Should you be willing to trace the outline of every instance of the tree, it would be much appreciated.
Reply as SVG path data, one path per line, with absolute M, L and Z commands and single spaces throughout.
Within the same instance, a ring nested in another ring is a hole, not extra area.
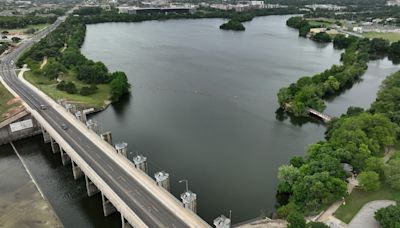
M 49 78 L 50 79 L 54 79 L 58 78 L 58 76 L 62 73 L 66 72 L 66 71 L 65 67 L 61 64 L 59 62 L 50 60 L 44 67 L 42 71 L 43 71 L 43 75 Z
M 304 218 L 304 215 L 296 211 L 289 213 L 287 220 L 288 222 L 288 228 L 306 228 L 306 222 Z
M 364 172 L 361 172 L 359 176 L 358 177 L 359 183 L 362 189 L 367 192 L 374 191 L 378 190 L 380 187 L 379 174 L 373 171 L 368 171 Z
M 398 205 L 396 206 L 392 205 L 387 207 L 379 209 L 376 213 L 375 211 L 375 218 L 380 224 L 383 228 L 396 228 L 400 227 L 400 206 Z
M 398 158 L 392 159 L 385 165 L 384 166 L 383 171 L 384 169 L 384 174 L 385 180 L 393 189 L 400 190 L 400 157 Z
M 74 83 L 72 82 L 70 82 L 66 83 L 65 81 L 61 81 L 57 86 L 56 88 L 62 91 L 64 91 L 70 94 L 74 94 L 77 93 L 77 89 Z
M 389 51 L 390 45 L 389 41 L 386 40 L 381 38 L 375 38 L 371 40 L 370 43 L 369 53 L 373 54 L 386 53 Z
M 323 204 L 327 204 L 332 202 L 344 196 L 347 190 L 346 183 L 342 180 L 338 178 L 333 177 L 327 172 L 323 172 L 319 173 L 316 173 L 312 175 L 308 175 L 301 179 L 295 182 L 292 188 L 293 190 L 293 194 L 292 196 L 295 203 L 300 206 L 301 209 L 307 211 L 315 211 L 319 209 Z
M 222 24 L 219 28 L 223 30 L 229 30 L 240 31 L 244 31 L 245 29 L 245 28 L 241 22 L 233 19 L 230 20 L 226 23 Z
M 129 92 L 130 85 L 127 78 L 126 74 L 122 72 L 115 72 L 110 76 L 113 78 L 110 84 L 111 90 L 111 99 L 114 101 L 118 101 L 122 95 L 123 95 Z
M 299 170 L 291 165 L 283 165 L 279 167 L 278 172 L 278 180 L 279 184 L 278 187 L 278 191 L 285 192 L 292 192 L 292 187 L 295 182 L 300 178 L 301 178 L 301 175 Z
M 311 38 L 314 40 L 314 41 L 324 43 L 328 43 L 332 41 L 331 37 L 330 36 L 330 35 L 325 32 L 320 32 L 316 34 Z
M 378 173 L 382 178 L 383 174 L 383 170 L 384 162 L 383 158 L 379 157 L 371 157 L 367 159 L 365 163 L 365 167 L 364 170 L 367 171 L 372 171 Z
M 106 66 L 103 63 L 99 62 L 87 61 L 85 64 L 78 66 L 77 71 L 77 77 L 78 79 L 90 84 L 105 83 L 109 82 L 110 78 L 108 74 L 108 70 Z
M 77 50 L 73 50 L 67 49 L 62 55 L 60 61 L 60 63 L 69 68 L 72 66 L 79 66 L 85 63 L 88 61 L 85 56 L 84 56 Z
M 21 38 L 17 37 L 13 37 L 11 38 L 12 42 L 17 43 L 21 41 Z

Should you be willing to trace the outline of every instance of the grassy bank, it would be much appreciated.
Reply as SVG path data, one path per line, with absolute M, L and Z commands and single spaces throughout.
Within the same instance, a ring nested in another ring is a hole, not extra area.
M 49 96 L 55 100 L 63 98 L 72 103 L 74 103 L 84 107 L 100 108 L 104 106 L 108 100 L 110 95 L 110 89 L 109 85 L 105 84 L 101 84 L 97 85 L 98 89 L 93 95 L 83 96 L 79 94 L 70 94 L 64 91 L 58 90 L 56 86 L 58 82 L 55 80 L 51 80 L 46 77 L 39 74 L 29 71 L 24 74 L 25 79 L 41 90 Z M 91 86 L 88 84 L 86 84 L 76 79 L 74 75 L 70 71 L 62 76 L 58 78 L 66 82 L 73 82 L 79 90 L 80 89 L 85 86 Z
M 7 118 L 6 114 L 12 109 L 18 107 L 20 104 L 20 102 L 14 100 L 13 102 L 14 96 L 3 86 L 4 85 L 0 83 L 0 122 Z
M 335 213 L 335 217 L 341 220 L 346 223 L 349 223 L 353 218 L 365 204 L 371 201 L 378 200 L 391 200 L 400 201 L 400 192 L 392 189 L 388 185 L 383 185 L 378 191 L 370 192 L 366 192 L 360 189 L 355 189 L 346 199 L 346 205 L 342 205 Z
M 372 38 L 370 39 L 376 38 L 380 38 L 385 39 L 391 42 L 395 42 L 400 41 L 400 33 L 390 32 L 366 32 L 362 33 L 362 35 L 368 38 Z

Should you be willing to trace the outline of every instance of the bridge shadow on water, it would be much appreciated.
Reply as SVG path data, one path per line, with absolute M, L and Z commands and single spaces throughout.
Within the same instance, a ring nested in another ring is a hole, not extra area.
M 87 196 L 85 181 L 84 176 L 75 181 L 72 172 L 71 163 L 63 167 L 59 153 L 52 154 L 50 144 L 45 144 L 41 135 L 18 141 L 14 143 L 19 153 L 25 162 L 30 171 L 49 202 L 65 227 L 93 227 L 106 228 L 121 227 L 120 213 L 116 212 L 105 218 L 103 212 L 101 194 L 99 193 L 91 197 Z

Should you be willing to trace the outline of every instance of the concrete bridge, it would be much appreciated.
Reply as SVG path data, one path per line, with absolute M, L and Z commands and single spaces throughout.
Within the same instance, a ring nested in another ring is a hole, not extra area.
M 332 117 L 326 114 L 319 112 L 316 110 L 309 108 L 307 108 L 307 114 L 315 116 L 321 119 L 325 122 L 327 122 L 331 121 Z M 289 103 L 285 103 L 285 108 L 290 108 L 291 106 L 291 104 Z
M 22 43 L 12 52 L 4 57 L 0 65 L 1 81 L 14 96 L 21 98 L 26 109 L 41 127 L 45 142 L 50 142 L 53 153 L 60 153 L 63 165 L 71 164 L 72 171 L 75 179 L 85 177 L 88 197 L 98 193 L 102 195 L 103 211 L 105 216 L 118 211 L 121 215 L 122 227 L 211 227 L 194 212 L 195 194 L 187 190 L 182 196 L 183 204 L 178 200 L 162 185 L 161 186 L 144 172 L 142 168 L 133 163 L 126 158 L 126 150 L 117 150 L 110 144 L 111 137 L 101 137 L 92 130 L 85 124 L 79 118 L 22 78 L 18 78 L 15 72 L 14 64 L 22 52 L 28 48 L 35 42 L 56 28 L 63 20 L 58 20 L 36 37 Z M 44 104 L 47 108 L 43 109 Z
M 326 122 L 327 122 L 331 121 L 332 117 L 326 114 L 322 113 L 310 108 L 308 108 L 308 113 L 318 117 L 325 121 Z

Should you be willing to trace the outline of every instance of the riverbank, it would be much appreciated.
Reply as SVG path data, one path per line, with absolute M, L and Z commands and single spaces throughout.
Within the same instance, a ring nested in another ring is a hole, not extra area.
M 0 227 L 10 228 L 15 227 L 28 228 L 46 228 L 63 227 L 48 201 L 44 199 L 34 182 L 32 178 L 27 171 L 21 161 L 15 153 L 10 145 L 0 146 L 0 182 L 2 183 L 0 187 Z
M 20 112 L 24 109 L 21 103 L 18 98 L 16 98 L 6 89 L 2 83 L 0 83 L 0 122 L 1 122 L 11 117 Z

